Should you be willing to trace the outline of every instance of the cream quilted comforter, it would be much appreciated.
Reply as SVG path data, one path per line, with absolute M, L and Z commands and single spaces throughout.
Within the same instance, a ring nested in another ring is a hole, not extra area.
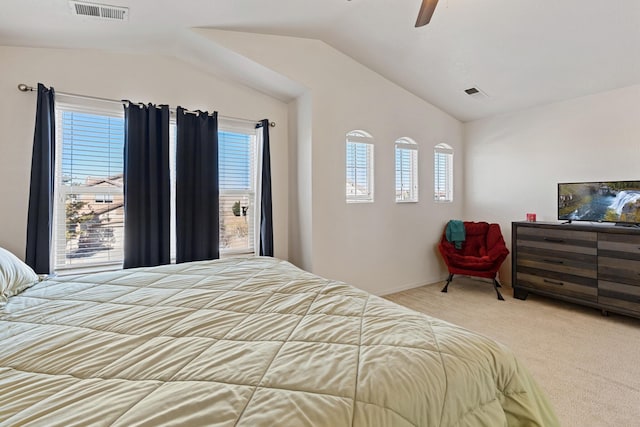
M 0 425 L 69 426 L 105 425 L 124 426 L 521 426 L 554 426 L 558 424 L 544 396 L 524 369 L 506 348 L 484 337 L 448 323 L 414 312 L 340 282 L 327 280 L 301 270 L 284 261 L 258 257 L 219 260 L 50 279 L 12 298 L 0 313 Z

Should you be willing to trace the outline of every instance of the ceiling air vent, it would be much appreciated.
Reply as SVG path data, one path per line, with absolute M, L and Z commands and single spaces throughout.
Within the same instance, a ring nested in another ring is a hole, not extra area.
M 484 99 L 488 98 L 487 94 L 482 91 L 476 87 L 471 87 L 469 88 L 464 90 L 465 93 L 470 96 L 474 98 L 480 99 Z
M 71 0 L 69 2 L 73 14 L 79 16 L 84 16 L 108 20 L 112 20 L 123 21 L 128 20 L 128 8 L 126 7 L 115 6 Z

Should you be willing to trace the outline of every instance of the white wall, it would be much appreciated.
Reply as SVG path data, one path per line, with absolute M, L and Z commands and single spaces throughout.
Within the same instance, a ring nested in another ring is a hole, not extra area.
M 465 197 L 464 218 L 471 220 L 484 220 L 500 223 L 507 242 L 511 247 L 511 221 L 524 220 L 526 212 L 536 212 L 538 221 L 557 221 L 557 182 L 625 180 L 640 180 L 640 85 L 629 87 L 519 112 L 471 122 L 465 125 Z M 511 265 L 508 257 L 500 272 L 501 280 L 511 284 Z
M 379 294 L 442 280 L 447 272 L 435 248 L 447 220 L 461 216 L 462 210 L 462 123 L 320 41 L 214 30 L 199 30 L 200 34 L 281 74 L 307 88 L 312 99 L 297 103 L 298 118 L 311 125 L 311 135 L 301 135 L 297 143 L 297 166 L 298 192 L 292 199 L 293 218 L 299 217 L 311 222 L 311 228 L 306 225 L 290 230 L 292 240 L 310 245 L 310 253 L 292 254 L 292 258 L 303 267 L 323 276 L 344 281 Z M 346 204 L 345 199 L 345 138 L 347 131 L 362 129 L 373 135 L 375 146 L 375 202 L 371 204 Z M 403 136 L 412 138 L 419 144 L 419 163 L 420 201 L 415 204 L 395 204 L 394 141 Z M 455 150 L 456 202 L 448 204 L 433 203 L 433 147 L 442 141 L 450 144 Z M 297 244 L 296 248 L 304 250 L 304 245 Z M 311 104 L 311 119 L 307 114 Z
M 289 132 L 290 180 L 289 187 L 290 191 L 289 234 L 289 250 L 291 262 L 308 270 L 313 270 L 312 223 L 313 214 L 312 195 L 312 104 L 311 93 L 307 91 L 289 104 L 289 119 L 290 127 Z
M 0 245 L 22 257 L 25 252 L 26 229 L 31 153 L 33 137 L 36 97 L 35 92 L 25 93 L 17 91 L 17 84 L 24 83 L 34 86 L 39 81 L 60 91 L 114 99 L 128 99 L 138 102 L 178 105 L 191 109 L 216 110 L 223 116 L 257 119 L 267 118 L 277 123 L 276 128 L 270 128 L 272 171 L 275 256 L 288 259 L 288 108 L 285 103 L 243 86 L 216 78 L 178 60 L 157 55 L 131 55 L 82 50 L 64 50 L 6 47 L 0 46 L 0 62 L 2 69 L 0 76 L 0 127 L 3 131 L 0 140 L 0 192 L 2 203 L 0 210 Z

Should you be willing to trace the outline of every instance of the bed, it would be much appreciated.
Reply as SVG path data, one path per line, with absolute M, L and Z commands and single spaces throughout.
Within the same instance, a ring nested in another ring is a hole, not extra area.
M 443 321 L 413 311 L 340 282 L 324 279 L 281 260 L 265 257 L 245 257 L 51 278 L 12 296 L 0 312 L 0 425 L 67 426 L 408 426 L 552 426 L 559 425 L 547 400 L 525 369 L 507 348 L 485 337 Z

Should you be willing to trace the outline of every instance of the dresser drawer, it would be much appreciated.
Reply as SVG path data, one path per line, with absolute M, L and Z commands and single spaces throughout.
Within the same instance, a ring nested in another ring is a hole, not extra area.
M 598 278 L 601 280 L 624 284 L 640 286 L 640 260 L 620 258 L 614 258 L 607 256 L 600 256 L 598 259 Z
M 543 274 L 523 268 L 516 273 L 517 285 L 519 287 L 527 288 L 533 291 L 537 290 L 559 295 L 563 295 L 588 301 L 596 302 L 598 296 L 597 279 L 589 279 L 566 275 L 550 273 Z
M 640 313 L 640 286 L 630 285 L 600 280 L 598 284 L 598 304 Z
M 640 260 L 640 235 L 609 234 L 605 233 L 599 233 L 598 242 L 598 252 L 600 256 L 607 256 L 615 258 L 620 258 Z
M 517 249 L 516 269 L 520 270 L 522 267 L 526 267 L 539 270 L 550 271 L 578 276 L 582 276 L 596 279 L 598 275 L 597 262 L 597 256 L 595 255 L 549 250 L 519 246 Z
M 518 248 L 534 248 L 592 255 L 596 256 L 598 247 L 597 240 L 598 236 L 597 232 L 571 230 L 525 227 L 518 227 L 516 244 Z

